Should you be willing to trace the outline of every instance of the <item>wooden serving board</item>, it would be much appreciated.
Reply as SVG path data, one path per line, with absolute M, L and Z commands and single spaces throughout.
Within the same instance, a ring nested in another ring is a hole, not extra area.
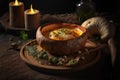
M 0 18 L 0 22 L 5 29 L 12 30 L 25 30 L 25 29 L 24 25 L 21 29 L 18 25 L 18 27 L 13 27 L 9 25 L 9 14 L 7 13 L 5 14 L 1 17 Z
M 22 60 L 28 64 L 38 68 L 39 69 L 43 71 L 46 71 L 52 73 L 62 73 L 75 72 L 85 69 L 93 65 L 98 62 L 101 57 L 101 51 L 99 51 L 107 45 L 99 45 L 96 47 L 89 49 L 90 54 L 89 52 L 89 54 L 84 54 L 85 59 L 84 60 L 80 60 L 78 65 L 74 66 L 62 66 L 48 65 L 44 65 L 40 63 L 26 52 L 25 49 L 26 46 L 30 46 L 35 45 L 37 44 L 36 40 L 33 40 L 28 42 L 23 46 L 22 47 L 20 51 L 20 56 Z M 91 44 L 88 40 L 87 44 Z
M 41 16 L 41 20 L 40 23 L 41 25 L 52 22 L 62 22 L 73 23 L 77 23 L 78 24 L 79 23 L 77 19 L 77 17 L 75 13 L 70 13 L 72 14 L 68 13 L 70 14 L 53 14 L 55 15 L 49 14 L 45 14 Z M 3 28 L 10 30 L 22 30 L 29 31 L 27 30 L 26 30 L 24 26 L 22 27 L 24 28 L 19 28 L 19 26 L 17 27 L 13 27 L 9 25 L 9 13 L 5 13 L 1 18 L 0 16 L 0 23 L 2 24 Z

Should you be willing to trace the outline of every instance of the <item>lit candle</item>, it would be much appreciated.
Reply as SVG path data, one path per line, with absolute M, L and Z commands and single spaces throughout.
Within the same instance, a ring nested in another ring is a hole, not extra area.
M 10 26 L 13 27 L 20 27 L 18 28 L 24 27 L 24 4 L 23 3 L 18 1 L 18 0 L 13 1 L 15 2 L 10 2 L 9 5 L 9 12 Z
M 28 30 L 35 30 L 39 27 L 40 23 L 40 14 L 39 10 L 33 9 L 32 4 L 30 7 L 30 9 L 29 9 L 24 12 L 25 20 L 25 29 Z

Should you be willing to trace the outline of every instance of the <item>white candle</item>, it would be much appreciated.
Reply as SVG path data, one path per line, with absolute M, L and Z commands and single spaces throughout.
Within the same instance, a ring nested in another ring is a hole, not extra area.
M 29 9 L 24 12 L 25 20 L 25 29 L 28 30 L 36 30 L 40 25 L 40 14 L 39 10 L 33 9 L 31 4 L 30 8 L 31 9 Z
M 19 28 L 24 27 L 24 4 L 23 3 L 16 0 L 14 1 L 16 2 L 10 2 L 9 5 L 9 18 L 10 26 L 13 27 L 21 27 Z

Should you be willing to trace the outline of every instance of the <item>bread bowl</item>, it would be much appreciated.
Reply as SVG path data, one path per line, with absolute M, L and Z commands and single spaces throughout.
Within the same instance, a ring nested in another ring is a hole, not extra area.
M 63 23 L 50 23 L 39 27 L 37 30 L 36 35 L 36 39 L 39 45 L 49 53 L 53 55 L 61 56 L 65 55 L 69 55 L 74 53 L 81 49 L 82 48 L 83 48 L 87 39 L 87 35 L 86 32 L 87 32 L 85 28 L 80 26 L 80 25 L 75 24 Z M 72 29 L 76 28 L 80 29 L 83 33 L 79 36 L 76 37 L 63 40 L 58 40 L 50 39 L 48 35 L 49 35 L 50 32 L 61 28 L 67 28 Z

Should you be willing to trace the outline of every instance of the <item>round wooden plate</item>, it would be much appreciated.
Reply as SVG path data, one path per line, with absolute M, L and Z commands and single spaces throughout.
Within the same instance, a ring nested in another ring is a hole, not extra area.
M 45 65 L 41 64 L 35 59 L 26 52 L 25 49 L 26 46 L 37 45 L 37 44 L 36 40 L 31 40 L 33 41 L 30 41 L 23 46 L 22 47 L 20 51 L 20 55 L 21 59 L 30 65 L 34 66 L 40 69 L 45 71 L 49 71 L 53 73 L 58 73 L 62 72 L 63 73 L 72 72 L 76 72 L 82 70 L 91 66 L 97 62 L 98 62 L 101 56 L 100 48 L 96 49 L 94 47 L 95 50 L 92 49 L 89 54 L 86 54 L 84 55 L 85 59 L 84 60 L 80 60 L 78 65 L 74 66 L 59 66 L 49 65 Z

